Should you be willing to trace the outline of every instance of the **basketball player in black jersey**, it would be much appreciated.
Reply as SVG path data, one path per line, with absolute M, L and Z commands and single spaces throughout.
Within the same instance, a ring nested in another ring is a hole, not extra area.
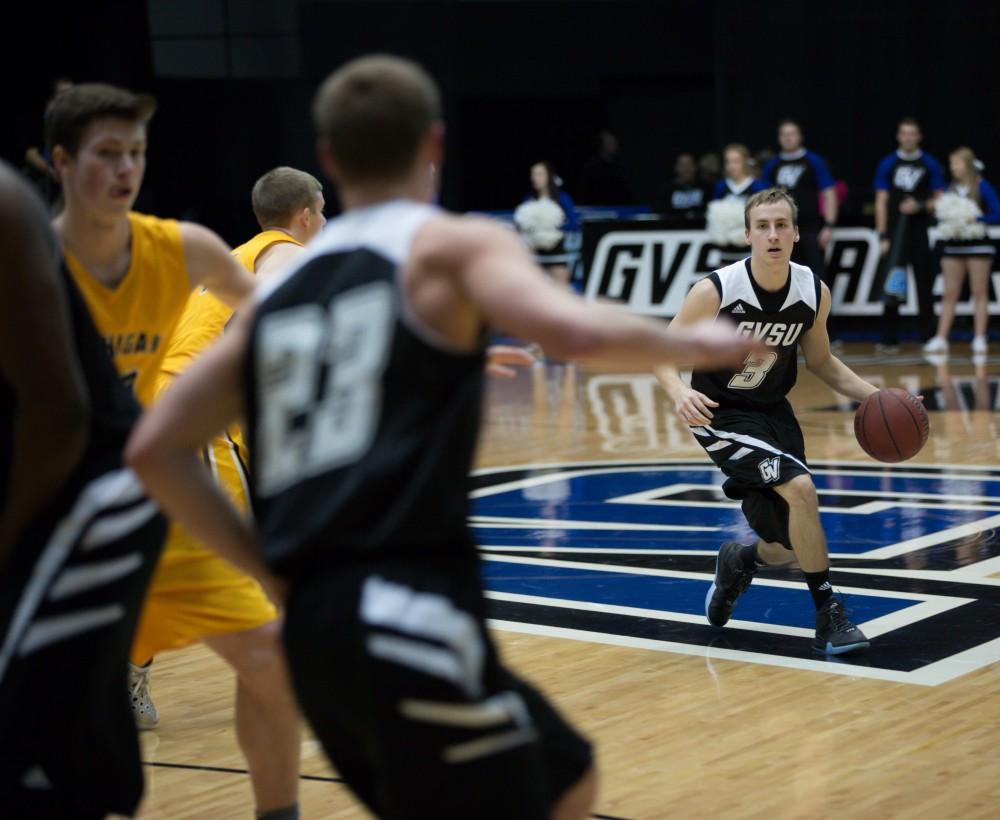
M 723 489 L 729 497 L 741 500 L 746 519 L 761 538 L 753 545 L 723 544 L 718 555 L 715 579 L 706 598 L 706 614 L 711 624 L 722 627 L 730 618 L 739 595 L 747 588 L 759 566 L 790 563 L 794 554 L 804 574 L 816 608 L 815 652 L 826 654 L 840 654 L 869 647 L 864 634 L 849 621 L 831 588 L 826 540 L 819 520 L 817 495 L 806 461 L 802 434 L 786 396 L 796 382 L 797 350 L 801 347 L 808 368 L 833 390 L 859 401 L 877 390 L 831 354 L 826 325 L 832 299 L 828 287 L 808 268 L 789 261 L 798 236 L 796 203 L 784 190 L 771 188 L 751 196 L 745 208 L 746 239 L 752 256 L 713 273 L 692 287 L 672 325 L 684 327 L 707 318 L 726 317 L 737 323 L 739 330 L 767 343 L 767 352 L 749 356 L 739 370 L 711 371 L 696 369 L 688 386 L 673 367 L 660 367 L 656 372 L 682 420 L 689 424 L 698 441 L 727 477 Z
M 180 378 L 140 425 L 130 446 L 130 459 L 153 493 L 191 533 L 258 577 L 280 597 L 288 590 L 284 640 L 300 705 L 338 771 L 373 813 L 388 818 L 583 818 L 592 806 L 597 783 L 589 746 L 534 689 L 503 667 L 487 630 L 476 546 L 466 523 L 470 469 L 478 431 L 485 331 L 491 325 L 541 345 L 555 357 L 602 356 L 651 363 L 690 358 L 710 367 L 741 362 L 756 343 L 712 322 L 671 332 L 654 322 L 586 302 L 547 280 L 514 234 L 491 221 L 447 215 L 429 204 L 436 194 L 432 171 L 442 163 L 443 137 L 438 90 L 419 66 L 398 58 L 370 57 L 350 62 L 322 84 L 314 105 L 322 165 L 337 186 L 346 212 L 323 230 L 292 269 L 259 289 L 254 307 L 241 310 L 230 333 Z M 202 441 L 245 413 L 258 535 L 215 488 L 196 452 Z
M 142 780 L 136 731 L 124 685 L 127 657 L 142 599 L 165 533 L 165 524 L 131 472 L 121 468 L 121 451 L 139 409 L 130 393 L 123 387 L 68 272 L 57 270 L 58 250 L 42 205 L 8 167 L 0 163 L 0 546 L 0 818 L 102 818 L 110 813 L 132 815 L 141 797 Z

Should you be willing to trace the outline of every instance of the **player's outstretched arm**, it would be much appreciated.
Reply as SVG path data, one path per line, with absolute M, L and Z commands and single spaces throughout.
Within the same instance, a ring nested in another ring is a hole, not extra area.
M 556 358 L 603 359 L 637 367 L 648 367 L 665 362 L 687 363 L 695 366 L 720 367 L 740 362 L 758 344 L 737 336 L 733 329 L 711 323 L 669 330 L 659 321 L 636 316 L 614 306 L 589 303 L 546 278 L 514 233 L 483 220 L 459 219 L 443 227 L 434 242 L 451 255 L 460 290 L 475 312 L 493 327 L 523 339 L 537 342 Z
M 15 173 L 0 164 L 0 374 L 12 390 L 15 403 L 8 493 L 0 524 L 0 568 L 18 535 L 60 488 L 77 465 L 86 447 L 90 401 L 73 345 L 70 317 L 65 292 L 60 282 L 57 266 L 58 251 L 40 202 Z
M 718 406 L 717 402 L 691 387 L 681 376 L 675 365 L 662 365 L 654 368 L 654 373 L 674 405 L 675 412 L 682 421 L 691 426 L 702 426 L 710 424 L 713 416 L 711 408 Z M 676 328 L 691 326 L 710 320 L 717 315 L 721 301 L 717 291 L 710 281 L 703 279 L 691 288 L 670 326 Z
M 214 549 L 233 564 L 259 579 L 273 593 L 278 585 L 261 559 L 255 535 L 249 521 L 238 511 L 212 478 L 199 455 L 200 447 L 242 415 L 242 367 L 249 316 L 237 313 L 238 318 L 221 340 L 193 363 L 142 418 L 133 433 L 126 448 L 126 459 L 170 518 L 178 522 L 196 538 Z
M 192 287 L 204 287 L 228 305 L 235 308 L 254 290 L 254 278 L 231 256 L 230 249 L 215 233 L 200 225 L 183 221 L 180 226 L 185 262 Z
M 872 393 L 877 392 L 877 388 L 857 375 L 831 352 L 827 324 L 832 298 L 827 284 L 822 284 L 819 310 L 812 328 L 802 336 L 800 343 L 808 369 L 835 391 L 856 401 L 861 401 Z

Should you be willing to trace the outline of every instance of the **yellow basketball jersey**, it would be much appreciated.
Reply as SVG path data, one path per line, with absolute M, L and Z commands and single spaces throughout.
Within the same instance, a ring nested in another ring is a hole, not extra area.
M 191 293 L 184 311 L 170 340 L 162 367 L 163 371 L 172 375 L 178 375 L 199 355 L 220 336 L 234 310 L 202 287 Z M 285 242 L 301 245 L 296 239 L 280 231 L 264 231 L 231 252 L 237 261 L 251 273 L 255 273 L 256 260 L 274 244 Z
M 139 401 L 145 406 L 151 403 L 155 393 L 155 384 L 172 334 L 183 311 L 191 289 L 179 226 L 176 221 L 132 212 L 128 214 L 131 238 L 131 261 L 125 276 L 114 289 L 109 289 L 89 273 L 69 249 L 63 249 L 67 266 L 77 286 L 83 294 L 96 326 L 104 339 L 121 377 L 133 390 Z

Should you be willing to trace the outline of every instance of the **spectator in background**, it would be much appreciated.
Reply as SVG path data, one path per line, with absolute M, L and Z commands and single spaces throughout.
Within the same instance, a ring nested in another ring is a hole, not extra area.
M 974 335 L 971 347 L 973 356 L 987 354 L 988 300 L 988 283 L 996 248 L 986 235 L 986 224 L 1000 224 L 1000 198 L 993 186 L 982 177 L 983 166 L 970 148 L 960 147 L 950 154 L 949 163 L 952 182 L 947 193 L 937 200 L 936 213 L 943 244 L 941 267 L 944 280 L 944 290 L 936 335 L 923 347 L 925 354 L 943 354 L 948 352 L 948 340 L 966 270 L 969 274 L 971 294 L 974 304 Z
M 731 143 L 725 147 L 723 153 L 725 174 L 725 178 L 718 181 L 714 188 L 713 199 L 720 199 L 730 196 L 736 197 L 745 203 L 749 196 L 768 187 L 763 181 L 754 177 L 750 153 L 745 145 L 738 143 Z
M 793 196 L 799 207 L 799 240 L 792 255 L 792 260 L 811 268 L 822 280 L 826 281 L 825 249 L 832 238 L 832 229 L 836 224 L 839 206 L 834 181 L 822 157 L 804 148 L 802 130 L 796 121 L 785 119 L 779 123 L 778 134 L 780 152 L 767 163 L 764 169 L 764 180 L 771 186 L 783 188 Z M 823 196 L 825 217 L 820 215 L 819 200 Z
M 538 263 L 547 270 L 557 281 L 569 285 L 570 271 L 565 246 L 565 232 L 579 230 L 579 221 L 573 200 L 561 187 L 561 181 L 550 162 L 541 161 L 534 164 L 530 171 L 532 193 L 527 196 L 514 214 L 514 221 L 530 247 L 535 251 Z
M 708 191 L 712 191 L 717 183 L 723 176 L 722 167 L 722 162 L 718 153 L 714 152 L 708 152 L 701 155 L 698 160 L 698 167 L 699 179 Z
M 918 324 L 922 341 L 932 336 L 934 317 L 932 286 L 934 277 L 927 231 L 936 200 L 945 188 L 941 166 L 938 161 L 921 150 L 922 132 L 916 120 L 906 116 L 897 126 L 898 149 L 884 158 L 878 165 L 875 178 L 875 225 L 880 241 L 880 254 L 883 258 L 887 272 L 896 266 L 912 265 L 916 283 L 918 302 Z M 877 348 L 880 353 L 898 352 L 899 332 L 899 300 L 888 294 L 885 300 L 881 343 Z
M 693 154 L 685 152 L 677 156 L 674 167 L 674 178 L 662 197 L 661 212 L 667 219 L 685 220 L 703 218 L 709 196 L 706 188 L 698 179 L 698 169 Z
M 632 198 L 620 158 L 618 140 L 615 134 L 607 130 L 602 130 L 598 136 L 598 150 L 587 162 L 583 169 L 579 193 L 581 203 L 607 205 L 622 205 L 631 204 Z

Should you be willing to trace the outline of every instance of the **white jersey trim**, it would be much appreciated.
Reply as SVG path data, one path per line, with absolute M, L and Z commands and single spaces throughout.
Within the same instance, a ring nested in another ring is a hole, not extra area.
M 327 223 L 321 232 L 305 247 L 305 251 L 284 273 L 260 285 L 255 292 L 255 302 L 260 303 L 317 257 L 340 252 L 367 248 L 400 266 L 405 262 L 414 236 L 423 223 L 441 212 L 434 206 L 409 200 L 392 200 L 387 202 L 349 211 Z
M 746 259 L 742 259 L 737 262 L 720 269 L 716 272 L 722 288 L 722 293 L 719 311 L 721 312 L 736 302 L 741 301 L 758 309 L 763 310 L 755 292 L 746 269 Z
M 751 281 L 751 276 L 746 267 L 746 258 L 716 271 L 722 290 L 719 312 L 725 310 L 735 303 L 740 302 L 751 305 L 759 310 L 763 310 Z M 784 310 L 801 301 L 811 309 L 814 314 L 818 314 L 814 276 L 810 268 L 790 261 L 790 282 L 787 296 L 780 310 Z
M 327 223 L 319 235 L 307 245 L 305 251 L 286 272 L 260 285 L 255 292 L 255 302 L 259 304 L 316 258 L 332 254 L 363 249 L 369 250 L 394 264 L 396 268 L 395 279 L 400 305 L 399 320 L 429 346 L 457 356 L 478 355 L 479 351 L 465 351 L 422 322 L 413 312 L 407 299 L 402 275 L 415 235 L 431 219 L 443 215 L 443 211 L 435 206 L 411 200 L 399 199 L 351 210 Z
M 814 275 L 810 268 L 790 261 L 790 275 L 791 279 L 787 296 L 781 308 L 782 311 L 790 307 L 800 301 L 805 303 L 812 310 L 814 314 L 818 314 L 818 306 L 816 302 L 816 289 Z

